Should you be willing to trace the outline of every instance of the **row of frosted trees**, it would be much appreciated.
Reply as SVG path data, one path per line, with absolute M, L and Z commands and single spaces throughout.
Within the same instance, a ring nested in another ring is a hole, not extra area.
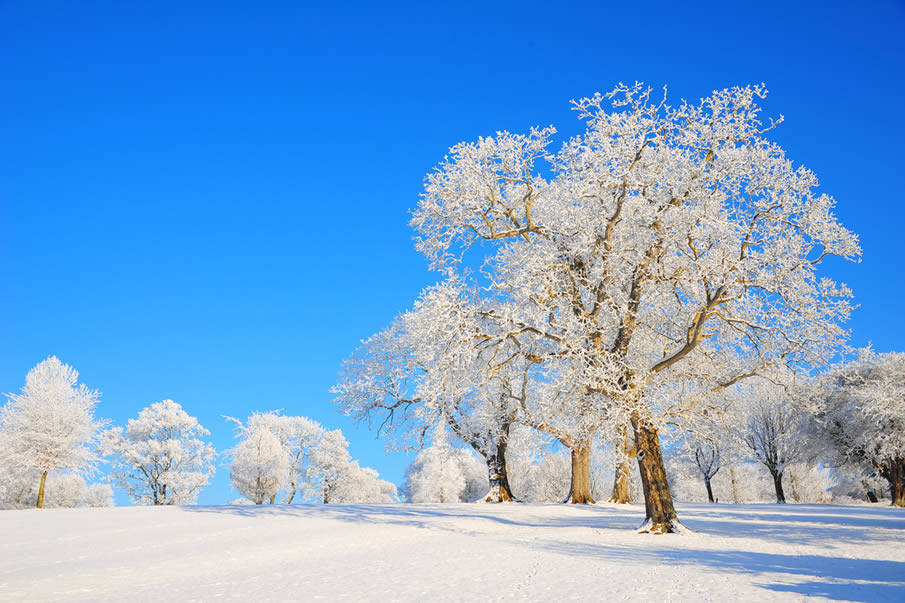
M 710 407 L 711 419 L 698 421 L 693 430 L 668 429 L 664 449 L 670 487 L 678 500 L 740 503 L 751 502 L 845 502 L 889 500 L 893 504 L 904 506 L 901 475 L 905 442 L 905 353 L 878 354 L 863 349 L 854 361 L 835 365 L 822 376 L 787 387 L 759 379 L 719 396 Z M 488 468 L 460 442 L 450 442 L 446 430 L 439 424 L 434 430 L 431 445 L 421 451 L 407 471 L 403 493 L 410 502 L 458 502 L 479 499 L 488 491 Z M 541 432 L 516 423 L 510 431 L 506 461 L 506 472 L 513 496 L 529 502 L 559 502 L 568 497 L 570 484 L 569 452 Z M 590 479 L 592 497 L 599 499 L 613 498 L 615 459 L 614 446 L 598 438 L 591 448 Z M 631 472 L 623 502 L 642 496 L 637 469 Z
M 78 382 L 78 372 L 53 356 L 32 368 L 20 393 L 8 395 L 9 400 L 0 410 L 0 508 L 103 506 L 113 505 L 112 483 L 123 489 L 135 504 L 160 505 L 193 504 L 216 470 L 217 450 L 203 439 L 210 434 L 174 400 L 159 401 L 144 409 L 124 427 L 108 428 L 108 422 L 94 417 L 100 393 Z M 279 491 L 286 493 L 281 502 L 384 502 L 394 500 L 395 487 L 379 479 L 376 472 L 351 459 L 346 441 L 339 430 L 331 431 L 304 417 L 290 417 L 272 413 L 254 413 L 246 425 L 234 419 L 241 442 L 223 455 L 231 464 L 232 485 L 252 503 L 274 502 Z M 112 470 L 105 479 L 89 485 L 84 477 L 97 476 L 101 465 L 109 461 Z
M 827 257 L 858 260 L 858 238 L 835 219 L 833 198 L 818 192 L 816 175 L 791 161 L 767 134 L 783 120 L 762 121 L 758 102 L 767 94 L 763 85 L 719 90 L 696 102 L 671 103 L 640 84 L 619 87 L 572 103 L 585 131 L 554 146 L 555 128 L 533 128 L 526 134 L 502 133 L 455 145 L 429 176 L 411 222 L 417 246 L 442 278 L 387 328 L 366 340 L 345 365 L 335 389 L 337 403 L 346 414 L 375 424 L 398 445 L 421 447 L 434 424 L 442 423 L 486 461 L 489 485 L 485 501 L 512 500 L 506 460 L 511 432 L 517 424 L 547 435 L 569 451 L 571 466 L 569 501 L 592 502 L 590 460 L 595 441 L 605 441 L 614 452 L 612 501 L 626 502 L 636 465 L 647 512 L 642 531 L 657 533 L 681 531 L 671 494 L 661 436 L 674 427 L 693 437 L 718 419 L 724 396 L 759 379 L 793 386 L 794 376 L 817 372 L 845 348 L 848 334 L 842 326 L 852 310 L 850 289 L 816 272 Z

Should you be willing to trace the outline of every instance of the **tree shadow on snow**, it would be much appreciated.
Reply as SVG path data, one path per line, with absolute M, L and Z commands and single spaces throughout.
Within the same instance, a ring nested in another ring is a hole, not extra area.
M 788 592 L 837 600 L 872 602 L 877 601 L 905 601 L 905 563 L 896 561 L 846 558 L 816 555 L 791 555 L 744 551 L 708 550 L 668 547 L 647 549 L 618 545 L 598 545 L 549 541 L 538 545 L 546 550 L 570 556 L 583 555 L 609 561 L 635 564 L 643 563 L 708 567 L 716 571 L 758 575 L 784 574 L 809 578 L 800 582 L 775 580 L 759 583 L 760 587 L 779 592 Z
M 905 536 L 905 509 L 819 505 L 785 505 L 766 504 L 762 505 L 680 505 L 678 509 L 681 521 L 695 531 L 718 536 L 737 536 L 742 535 L 797 544 L 809 544 L 819 540 L 840 544 L 890 540 L 889 530 L 901 531 Z
M 332 505 L 310 504 L 288 505 L 261 505 L 189 506 L 183 508 L 187 511 L 206 513 L 227 513 L 250 517 L 290 516 L 329 519 L 360 523 L 406 525 L 428 529 L 463 532 L 482 532 L 482 530 L 463 530 L 450 524 L 461 524 L 461 520 L 483 521 L 514 528 L 552 528 L 573 527 L 630 531 L 639 527 L 643 520 L 643 508 L 636 505 L 615 507 L 600 507 L 592 505 L 523 505 L 515 503 L 495 504 L 458 503 L 454 504 L 352 504 Z M 568 510 L 569 516 L 548 516 L 550 506 Z

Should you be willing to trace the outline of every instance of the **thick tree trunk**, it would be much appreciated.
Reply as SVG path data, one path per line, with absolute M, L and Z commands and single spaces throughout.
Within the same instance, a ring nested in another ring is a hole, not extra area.
M 590 487 L 590 442 L 586 441 L 571 449 L 571 482 L 569 502 L 573 504 L 595 504 L 596 501 L 592 498 Z
M 269 504 L 271 504 L 271 505 L 275 503 L 276 496 L 275 492 L 270 498 L 269 500 Z
M 613 490 L 612 494 L 608 502 L 620 504 L 627 504 L 633 501 L 631 483 L 632 461 L 637 455 L 635 446 L 627 426 L 623 425 L 619 431 L 617 438 L 618 447 Z
M 506 443 L 502 442 L 497 445 L 495 452 L 487 460 L 489 486 L 490 486 L 488 493 L 482 500 L 483 502 L 494 503 L 511 502 L 515 500 L 509 483 L 505 457 L 506 447 Z
M 713 495 L 711 484 L 711 479 L 709 478 L 705 478 L 704 480 L 708 496 L 708 500 L 711 504 L 715 502 Z
M 896 459 L 889 464 L 889 468 L 882 472 L 883 477 L 889 482 L 890 492 L 891 504 L 898 507 L 905 507 L 905 459 Z
M 36 508 L 43 508 L 45 492 L 45 488 L 46 480 L 48 473 L 47 471 L 44 471 L 41 476 L 40 481 L 37 500 L 36 504 Z
M 782 480 L 782 472 L 778 472 L 770 471 L 773 478 L 774 486 L 776 494 L 777 502 L 779 504 L 785 504 L 786 501 L 783 489 Z
M 646 520 L 638 532 L 655 534 L 672 533 L 682 531 L 683 527 L 679 521 L 670 492 L 657 429 L 648 422 L 640 418 L 637 413 L 633 413 L 632 422 L 638 454 L 637 456 L 645 500 Z

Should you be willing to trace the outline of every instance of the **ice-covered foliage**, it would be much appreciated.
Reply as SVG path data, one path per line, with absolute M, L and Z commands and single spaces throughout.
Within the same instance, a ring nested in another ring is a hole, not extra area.
M 441 503 L 461 502 L 467 484 L 463 468 L 457 457 L 449 447 L 435 444 L 419 452 L 415 459 L 406 471 L 403 491 L 407 502 L 418 503 L 436 502 Z
M 252 502 L 259 505 L 272 500 L 281 486 L 286 475 L 288 466 L 288 458 L 278 438 L 266 428 L 259 427 L 254 429 L 249 428 L 245 430 L 243 439 L 235 449 L 230 475 L 233 487 Z
M 319 423 L 303 416 L 288 416 L 273 412 L 264 413 L 254 412 L 248 420 L 249 429 L 267 429 L 279 439 L 287 458 L 287 473 L 282 483 L 279 498 L 284 504 L 291 504 L 295 499 L 308 500 L 316 495 L 308 476 L 313 471 L 312 462 L 312 455 L 324 436 L 324 429 Z
M 476 388 L 502 394 L 494 421 L 507 416 L 552 434 L 578 440 L 577 450 L 606 423 L 614 429 L 631 423 L 648 504 L 659 530 L 676 521 L 664 473 L 658 431 L 669 420 L 691 421 L 706 393 L 779 365 L 826 362 L 847 337 L 840 325 L 850 312 L 850 290 L 816 274 L 825 256 L 858 257 L 857 238 L 834 219 L 832 198 L 816 193 L 816 175 L 791 161 L 766 135 L 776 123 L 762 123 L 757 102 L 767 94 L 762 85 L 716 91 L 698 103 L 657 101 L 645 86 L 619 86 L 609 94 L 580 99 L 574 105 L 587 130 L 553 150 L 554 128 L 535 128 L 525 135 L 505 132 L 456 145 L 430 175 L 412 220 L 418 247 L 447 280 L 424 293 L 414 310 L 381 335 L 380 353 L 368 351 L 352 359 L 337 387 L 339 403 L 353 416 L 378 416 L 384 424 L 418 413 L 418 408 L 454 404 Z M 467 407 L 468 418 L 487 419 L 484 404 Z
M 380 479 L 376 471 L 359 465 L 350 455 L 347 441 L 340 430 L 326 431 L 320 424 L 305 417 L 280 415 L 276 412 L 254 412 L 245 424 L 234 418 L 226 417 L 236 425 L 237 435 L 243 439 L 233 451 L 232 481 L 236 489 L 254 503 L 277 502 L 281 492 L 280 502 L 287 504 L 297 501 L 332 503 L 375 502 L 392 502 L 396 492 L 395 486 Z
M 743 404 L 743 422 L 739 428 L 738 435 L 747 447 L 752 458 L 766 467 L 773 479 L 778 504 L 786 502 L 782 479 L 787 466 L 791 463 L 803 460 L 807 457 L 806 429 L 801 414 L 789 398 L 786 386 L 776 384 L 758 377 L 739 389 L 738 397 Z
M 141 411 L 136 419 L 130 419 L 125 429 L 115 428 L 104 434 L 105 452 L 114 456 L 113 478 L 127 493 L 136 504 L 170 505 L 194 503 L 201 488 L 208 483 L 215 470 L 214 461 L 217 455 L 214 447 L 200 438 L 209 434 L 194 417 L 185 412 L 179 404 L 171 399 L 152 404 Z
M 8 466 L 17 477 L 33 480 L 38 491 L 37 506 L 42 507 L 47 476 L 56 470 L 67 470 L 77 473 L 91 473 L 98 462 L 97 444 L 98 434 L 106 422 L 94 419 L 94 410 L 99 398 L 99 392 L 78 383 L 78 372 L 53 356 L 36 365 L 26 376 L 26 383 L 19 394 L 7 394 L 8 401 L 0 411 L 0 437 L 2 441 L 0 465 Z
M 887 480 L 893 504 L 905 507 L 905 353 L 878 354 L 869 349 L 860 351 L 857 360 L 833 367 L 809 392 L 808 401 L 816 421 L 818 433 L 828 442 L 837 462 L 868 468 Z

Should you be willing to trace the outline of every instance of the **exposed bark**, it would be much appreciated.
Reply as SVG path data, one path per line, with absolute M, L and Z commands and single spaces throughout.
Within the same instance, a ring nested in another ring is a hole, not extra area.
M 791 487 L 792 489 L 792 497 L 796 503 L 801 503 L 801 497 L 798 488 L 797 477 L 794 472 L 790 470 L 788 473 Z
M 275 503 L 276 495 L 277 494 L 273 494 L 270 498 L 269 500 L 269 504 L 271 504 L 271 505 Z
M 715 501 L 712 490 L 711 483 L 711 478 L 704 478 L 705 484 L 708 496 L 708 501 L 711 503 L 715 503 Z
M 496 503 L 515 501 L 509 482 L 506 463 L 507 437 L 500 437 L 496 439 L 494 449 L 488 456 L 484 451 L 488 469 L 488 477 L 490 488 L 487 496 L 483 498 L 483 502 Z M 505 430 L 508 437 L 508 424 Z
M 590 487 L 590 442 L 586 441 L 571 449 L 571 480 L 570 493 L 568 501 L 573 504 L 595 504 L 596 501 L 592 498 Z
M 617 457 L 613 490 L 612 494 L 608 502 L 620 504 L 625 504 L 633 502 L 631 483 L 632 461 L 637 455 L 637 451 L 627 425 L 623 425 L 620 429 L 617 439 Z
M 733 500 L 734 504 L 740 504 L 741 500 L 738 488 L 738 480 L 736 472 L 734 468 L 730 466 L 729 470 L 730 474 L 730 480 L 733 496 Z
M 898 507 L 905 507 L 905 459 L 895 459 L 889 463 L 885 469 L 881 472 L 883 477 L 889 482 L 890 492 L 891 504 Z
M 782 482 L 782 472 L 780 471 L 771 470 L 771 475 L 772 475 L 777 499 L 776 503 L 782 504 L 786 503 Z
M 640 532 L 658 534 L 680 532 L 682 528 L 675 510 L 669 487 L 657 429 L 647 421 L 641 418 L 636 411 L 632 416 L 632 422 L 638 454 L 637 458 L 641 477 L 645 500 L 646 520 Z
M 45 492 L 45 487 L 48 471 L 44 471 L 41 475 L 36 506 L 36 508 L 43 508 Z

